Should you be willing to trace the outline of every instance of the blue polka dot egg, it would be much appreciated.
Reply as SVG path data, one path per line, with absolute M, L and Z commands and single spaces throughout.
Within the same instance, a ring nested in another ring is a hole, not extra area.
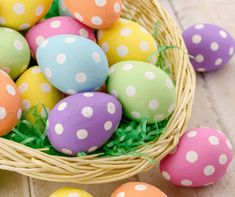
M 109 71 L 107 58 L 101 48 L 94 42 L 82 37 L 73 35 L 59 35 L 50 38 L 43 43 L 37 50 L 37 59 L 41 69 L 47 78 L 56 88 L 65 93 L 71 95 L 80 92 L 93 91 L 100 88 L 105 82 L 108 76 Z

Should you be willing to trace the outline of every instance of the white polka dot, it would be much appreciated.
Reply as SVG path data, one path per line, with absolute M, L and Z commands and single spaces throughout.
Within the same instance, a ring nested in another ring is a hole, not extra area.
M 27 100 L 26 99 L 22 100 L 22 106 L 24 110 L 29 109 L 31 107 L 31 103 Z
M 57 135 L 62 135 L 64 131 L 63 125 L 59 123 L 57 124 L 56 124 L 54 129 Z
M 160 114 L 159 114 L 154 117 L 155 121 L 161 121 L 165 119 L 164 115 Z
M 22 109 L 20 107 L 17 112 L 17 119 L 20 120 L 22 115 Z
M 221 37 L 225 39 L 226 37 L 227 39 L 227 33 L 225 31 L 221 30 L 220 29 L 219 33 L 221 36 Z
M 87 77 L 85 73 L 81 72 L 81 73 L 76 74 L 75 79 L 78 83 L 85 83 L 87 81 Z
M 100 7 L 102 7 L 106 5 L 107 1 L 108 0 L 95 0 L 95 4 Z
M 67 37 L 65 40 L 66 43 L 69 44 L 74 43 L 75 42 L 75 38 L 71 37 Z
M 195 25 L 195 28 L 198 29 L 203 29 L 204 27 L 204 25 L 202 24 L 199 24 Z
M 7 116 L 7 112 L 5 108 L 0 106 L 0 120 L 2 120 Z
M 16 94 L 16 91 L 14 87 L 12 85 L 8 84 L 6 85 L 6 89 L 8 93 L 9 94 L 13 96 L 17 95 Z
M 210 136 L 209 139 L 208 139 L 211 145 L 218 145 L 219 143 L 219 139 L 218 138 L 214 136 Z
M 144 27 L 140 26 L 140 29 L 143 33 L 148 34 L 149 33 Z
M 120 192 L 115 196 L 118 197 L 126 197 L 125 194 L 125 192 Z
M 198 155 L 197 152 L 193 151 L 188 151 L 190 152 L 187 152 L 186 156 L 186 160 L 191 163 L 195 163 L 198 159 Z
M 138 184 L 140 185 L 136 185 L 135 188 L 134 186 L 135 190 L 140 191 L 144 191 L 148 189 L 149 188 L 145 185 Z
M 127 96 L 130 97 L 132 97 L 136 95 L 136 88 L 134 86 L 130 85 L 126 87 L 126 91 L 125 91 Z
M 99 30 L 97 34 L 98 41 L 99 40 L 101 39 L 103 35 L 103 31 L 101 30 Z
M 216 42 L 212 42 L 210 46 L 211 50 L 213 51 L 217 51 L 219 48 L 219 44 Z
M 27 91 L 28 89 L 28 84 L 26 83 L 22 83 L 18 88 L 20 93 L 22 94 L 23 93 Z
M 171 181 L 171 177 L 169 173 L 165 171 L 162 171 L 162 175 L 165 179 L 169 181 L 170 179 Z
M 98 16 L 95 16 L 91 18 L 91 20 L 92 24 L 98 26 L 102 24 L 103 22 L 102 18 Z
M 175 107 L 175 103 L 173 103 L 169 106 L 168 111 L 169 115 L 170 114 L 174 111 Z
M 214 184 L 214 182 L 210 182 L 210 183 L 205 184 L 202 186 L 208 186 Z
M 52 21 L 50 24 L 50 27 L 53 28 L 59 28 L 61 25 L 61 21 L 57 20 L 54 20 L 56 21 Z
M 50 69 L 51 68 L 46 68 L 45 67 L 44 72 L 47 78 L 52 78 L 52 73 Z
M 74 153 L 70 150 L 65 148 L 61 150 L 64 154 L 71 155 Z
M 83 116 L 87 118 L 91 118 L 93 115 L 93 109 L 91 107 L 87 106 L 83 108 L 81 112 Z
M 195 59 L 196 62 L 200 63 L 204 62 L 204 56 L 200 54 L 196 56 Z
M 69 192 L 68 197 L 81 197 L 79 194 L 74 192 L 75 193 L 70 193 Z
M 121 11 L 121 6 L 117 1 L 114 5 L 114 10 L 117 14 L 118 13 Z
M 30 24 L 26 23 L 22 24 L 19 26 L 20 31 L 21 30 L 24 30 L 29 28 L 30 26 Z
M 135 111 L 131 112 L 131 116 L 136 119 L 139 119 L 141 116 L 142 115 L 138 112 Z
M 14 10 L 15 14 L 20 15 L 24 13 L 25 12 L 25 8 L 24 4 L 20 3 L 15 3 L 13 6 L 13 12 Z
M 149 46 L 147 42 L 145 41 L 141 41 L 139 47 L 140 45 L 140 49 L 145 52 L 149 50 Z
M 82 28 L 79 30 L 79 34 L 83 37 L 88 38 L 88 34 L 89 35 L 87 31 L 88 30 L 86 30 Z
M 38 16 L 42 15 L 44 10 L 44 7 L 41 5 L 37 7 L 35 11 L 35 15 Z
M 87 138 L 88 136 L 88 131 L 85 129 L 81 129 L 77 131 L 76 135 L 78 139 L 83 140 Z
M 117 49 L 117 54 L 121 57 L 125 57 L 128 53 L 129 49 L 128 51 L 128 47 L 124 46 L 119 46 Z
M 197 35 L 193 35 L 192 40 L 192 41 L 194 44 L 198 44 L 201 43 L 202 39 L 202 37 L 200 35 L 196 34 Z
M 71 90 L 67 90 L 66 93 L 70 95 L 76 94 L 77 92 L 77 91 L 70 89 Z
M 42 36 L 37 36 L 35 41 L 36 41 L 37 46 L 41 46 L 46 39 Z
M 192 138 L 193 138 L 197 135 L 197 131 L 191 131 L 187 133 L 187 137 Z
M 123 70 L 128 71 L 132 69 L 133 67 L 133 65 L 128 63 L 129 64 L 124 64 L 122 67 Z
M 231 57 L 234 53 L 234 47 L 231 47 L 229 50 L 229 54 Z
M 166 79 L 166 82 L 165 80 L 167 88 L 169 89 L 173 89 L 174 87 L 174 85 L 171 79 Z
M 83 96 L 89 98 L 89 97 L 93 97 L 94 95 L 94 93 L 88 93 L 90 92 L 86 93 L 83 93 Z
M 9 32 L 14 32 L 14 30 L 9 28 L 3 28 L 4 31 Z
M 47 83 L 43 83 L 42 85 L 41 83 L 41 89 L 44 93 L 48 93 L 51 92 L 51 85 Z
M 205 72 L 207 70 L 204 68 L 198 68 L 197 71 L 200 72 Z
M 20 51 L 23 50 L 23 43 L 21 41 L 17 40 L 15 40 L 14 45 L 16 49 Z
M 157 110 L 159 106 L 160 105 L 158 101 L 154 99 L 154 100 L 149 101 L 149 104 L 148 105 L 151 110 Z
M 92 146 L 94 147 L 89 148 L 88 152 L 91 153 L 89 152 L 93 152 L 97 150 L 99 148 L 96 146 Z
M 107 105 L 107 109 L 108 113 L 113 114 L 115 113 L 116 109 L 115 104 L 111 102 L 110 101 Z
M 103 42 L 105 43 L 102 43 L 101 47 L 105 53 L 107 53 L 109 48 L 109 46 L 107 42 Z
M 60 104 L 57 109 L 60 111 L 64 111 L 67 107 L 67 102 L 64 102 Z
M 92 54 L 92 58 L 96 63 L 100 63 L 101 61 L 101 57 L 99 53 L 97 52 L 93 52 Z
M 48 43 L 48 39 L 44 40 L 44 42 L 38 47 L 42 48 L 46 47 Z
M 83 17 L 77 12 L 75 13 L 74 14 L 75 18 L 79 20 L 79 21 L 83 21 Z
M 192 185 L 192 181 L 190 180 L 184 179 L 186 180 L 182 180 L 181 183 L 180 181 L 181 185 L 186 186 L 191 186 Z
M 33 67 L 31 71 L 34 75 L 35 74 L 41 73 L 41 71 L 40 67 Z
M 226 143 L 227 147 L 232 150 L 232 144 L 231 143 L 227 138 Z
M 118 98 L 118 94 L 116 90 L 111 90 L 111 95 L 117 98 Z
M 121 31 L 121 36 L 125 37 L 130 36 L 130 35 L 132 32 L 132 30 L 128 28 L 123 28 Z
M 107 121 L 106 123 L 105 121 L 104 128 L 106 131 L 107 131 L 111 129 L 112 127 L 113 126 L 111 121 Z
M 6 21 L 5 20 L 3 17 L 0 17 L 0 23 L 1 25 L 5 24 Z
M 65 54 L 63 53 L 59 54 L 58 54 L 56 58 L 57 63 L 60 64 L 64 64 L 66 62 L 66 58 L 67 58 Z
M 221 154 L 219 158 L 219 162 L 221 165 L 225 165 L 227 163 L 228 159 L 227 155 L 225 154 Z
M 210 176 L 214 174 L 215 170 L 214 166 L 210 165 L 209 165 L 205 167 L 204 170 L 204 175 L 206 176 Z
M 220 58 L 218 58 L 217 60 L 216 58 L 215 65 L 217 66 L 221 65 L 223 62 L 224 61 Z
M 146 79 L 150 80 L 154 80 L 156 76 L 155 75 L 153 72 L 149 71 L 147 71 L 147 73 L 146 71 L 144 75 Z

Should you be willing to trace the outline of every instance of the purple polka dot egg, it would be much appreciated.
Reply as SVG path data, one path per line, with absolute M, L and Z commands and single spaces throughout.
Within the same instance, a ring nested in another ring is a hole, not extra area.
M 232 145 L 227 137 L 220 131 L 210 128 L 196 128 L 188 131 L 183 135 L 176 149 L 170 154 L 161 161 L 160 165 L 160 169 L 164 178 L 168 180 L 172 183 L 179 186 L 192 187 L 199 187 L 206 186 L 212 184 L 222 178 L 225 174 L 228 168 L 232 161 L 233 157 Z
M 234 54 L 235 50 L 235 41 L 229 32 L 218 26 L 211 24 L 198 24 L 190 27 L 183 33 L 183 37 L 187 47 L 189 54 L 194 57 L 191 62 L 195 70 L 199 72 L 207 72 L 216 70 L 225 66 L 229 61 Z
M 74 156 L 81 152 L 85 152 L 89 153 L 96 150 L 102 146 L 111 138 L 119 124 L 121 120 L 122 116 L 122 109 L 121 105 L 118 100 L 114 97 L 105 93 L 91 92 L 86 93 L 81 93 L 70 96 L 64 99 L 57 104 L 51 112 L 48 119 L 48 137 L 50 142 L 54 148 L 60 152 L 70 156 Z

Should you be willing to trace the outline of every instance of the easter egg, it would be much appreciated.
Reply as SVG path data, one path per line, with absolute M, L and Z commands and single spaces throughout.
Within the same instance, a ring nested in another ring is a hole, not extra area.
M 151 197 L 168 197 L 162 191 L 155 187 L 149 184 L 140 182 L 131 182 L 124 184 L 118 188 L 118 189 L 114 191 L 111 197 L 144 197 L 142 196 Z
M 66 187 L 67 188 L 62 188 L 56 191 L 49 196 L 50 197 L 93 197 L 92 195 L 87 192 L 83 190 L 74 188 L 70 188 Z
M 197 187 L 206 186 L 212 184 L 217 181 L 224 176 L 233 157 L 232 145 L 226 136 L 221 132 L 217 130 L 209 128 L 196 128 L 188 131 L 181 138 L 176 150 L 163 159 L 160 164 L 160 168 L 163 176 L 172 183 L 176 185 L 188 187 Z
M 34 66 L 25 71 L 18 79 L 16 83 L 17 86 L 21 95 L 22 101 L 23 110 L 27 110 L 31 107 L 36 106 L 38 106 L 39 113 L 44 114 L 43 105 L 47 110 L 47 112 L 50 112 L 57 103 L 64 98 L 64 94 L 60 92 L 49 83 L 42 73 L 40 68 L 38 66 Z M 33 121 L 33 118 L 30 116 L 28 119 Z
M 22 73 L 27 69 L 30 59 L 30 51 L 27 42 L 21 34 L 14 30 L 7 28 L 0 27 L 0 39 L 1 37 L 0 46 L 0 69 L 4 70 L 7 73 L 14 79 L 15 79 Z
M 53 0 L 35 0 L 31 1 L 27 0 L 0 0 L 0 11 L 1 9 L 0 16 L 0 25 L 12 28 L 18 30 L 23 30 L 27 29 L 31 27 L 43 18 L 44 16 L 48 11 L 49 10 Z
M 121 61 L 129 60 L 146 61 L 148 57 L 152 54 L 157 50 L 157 46 L 155 41 L 151 34 L 145 29 L 137 23 L 124 19 L 119 19 L 112 28 L 104 30 L 98 30 L 98 43 L 102 48 L 106 54 L 110 65 L 114 64 Z
M 112 66 L 110 71 L 110 75 L 107 82 L 107 92 L 117 97 L 122 104 L 124 111 L 125 115 L 129 118 L 133 120 L 140 121 L 146 116 L 148 117 L 148 123 L 154 123 L 165 119 L 170 116 L 173 111 L 175 107 L 176 101 L 176 90 L 172 81 L 170 77 L 163 71 L 159 68 L 151 64 L 143 62 L 135 61 L 125 61 L 116 64 Z
M 92 91 L 101 87 L 105 82 L 108 76 L 109 69 L 107 59 L 104 53 L 100 47 L 94 42 L 82 37 L 73 35 L 60 35 L 53 37 L 49 38 L 45 43 L 38 48 L 37 53 L 37 59 L 40 66 L 48 80 L 58 89 L 67 94 L 74 94 L 80 92 Z
M 14 82 L 6 73 L 0 70 L 0 91 L 1 95 L 0 104 L 0 136 L 2 136 L 8 134 L 17 124 L 21 117 L 22 112 L 21 105 L 21 100 L 20 95 Z
M 64 1 L 65 0 L 59 0 L 59 12 L 61 16 L 72 16 L 72 15 L 68 9 Z
M 71 13 L 73 14 L 75 18 L 88 26 L 93 28 L 96 29 L 103 29 L 110 28 L 119 18 L 121 14 L 122 5 L 122 1 L 120 0 L 85 0 L 87 1 L 79 0 L 64 0 L 65 4 L 70 12 Z
M 92 40 L 95 41 L 95 36 L 93 30 L 92 30 L 72 17 L 54 17 L 43 21 L 35 26 L 29 30 L 26 36 L 26 38 L 28 42 L 32 52 L 32 53 L 35 58 L 38 46 L 39 46 L 47 39 L 53 36 L 64 34 L 69 34 L 78 35 Z
M 92 93 L 88 92 L 86 93 L 81 93 L 70 96 L 59 102 L 50 113 L 48 121 L 48 137 L 53 147 L 60 152 L 69 155 L 74 156 L 78 153 L 83 152 L 92 152 L 99 148 L 112 136 L 121 120 L 122 114 L 122 109 L 121 105 L 118 100 L 114 97 L 110 95 L 96 92 Z
M 234 54 L 235 45 L 235 41 L 231 34 L 222 28 L 218 26 L 210 24 L 198 24 L 190 27 L 183 33 L 183 35 L 189 54 L 196 58 L 191 60 L 193 66 L 196 71 L 201 72 L 213 71 L 223 67 L 226 65 Z

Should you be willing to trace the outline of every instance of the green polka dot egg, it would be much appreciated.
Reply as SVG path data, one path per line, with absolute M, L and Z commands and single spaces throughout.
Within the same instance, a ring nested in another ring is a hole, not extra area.
M 114 24 L 112 28 L 107 29 L 98 31 L 98 42 L 106 54 L 110 65 L 114 64 L 118 62 L 127 60 L 146 61 L 148 57 L 152 54 L 157 50 L 157 46 L 155 41 L 153 37 L 147 30 L 137 23 L 132 21 L 121 18 Z M 157 62 L 152 62 L 155 63 Z
M 122 104 L 124 111 L 125 115 L 132 120 L 141 121 L 144 117 L 148 117 L 148 123 L 150 124 L 161 121 L 167 118 L 171 115 L 174 110 L 176 102 L 176 90 L 174 84 L 172 80 L 164 71 L 157 67 L 151 64 L 143 62 L 137 61 L 124 61 L 118 63 L 114 65 L 110 68 L 110 74 L 109 78 L 107 82 L 107 91 L 111 94 L 117 97 Z
M 0 46 L 0 68 L 10 75 L 12 79 L 15 79 L 22 73 L 27 69 L 30 59 L 30 50 L 26 40 L 25 39 L 21 34 L 14 30 L 9 28 L 0 27 L 0 39 L 1 37 Z
M 53 0 L 4 0 L 0 0 L 0 25 L 3 26 L 12 28 L 18 30 L 23 30 L 28 29 L 41 20 L 48 11 L 49 10 Z

